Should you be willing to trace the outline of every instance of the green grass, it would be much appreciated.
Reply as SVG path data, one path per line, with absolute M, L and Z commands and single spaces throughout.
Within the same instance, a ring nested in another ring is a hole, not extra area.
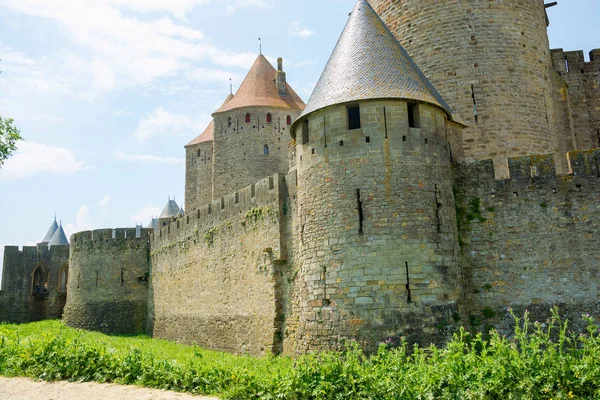
M 508 339 L 492 331 L 485 339 L 480 335 L 473 336 L 462 329 L 445 348 L 409 349 L 404 342 L 393 348 L 391 343 L 382 343 L 377 354 L 365 356 L 356 342 L 348 342 L 348 350 L 342 353 L 326 353 L 307 355 L 294 360 L 282 357 L 257 358 L 231 355 L 144 337 L 114 337 L 71 329 L 56 321 L 19 325 L 0 325 L 0 374 L 7 376 L 24 376 L 51 381 L 58 380 L 112 382 L 175 390 L 197 394 L 217 395 L 225 399 L 541 399 L 600 398 L 600 339 L 597 326 L 591 317 L 584 316 L 589 326 L 584 334 L 570 333 L 567 322 L 559 318 L 557 310 L 553 310 L 553 316 L 545 325 L 529 322 L 527 313 L 522 319 L 514 317 L 516 324 L 514 336 Z

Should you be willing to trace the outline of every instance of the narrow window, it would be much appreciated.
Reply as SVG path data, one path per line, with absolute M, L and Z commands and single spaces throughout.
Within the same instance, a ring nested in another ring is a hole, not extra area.
M 269 155 L 269 149 L 268 145 L 264 145 L 263 151 L 264 153 L 264 155 Z
M 268 113 L 266 117 L 266 121 L 267 123 L 271 123 L 272 121 L 272 117 L 271 113 Z
M 121 285 L 125 284 L 124 283 L 124 271 L 125 270 L 121 269 L 121 273 L 120 280 Z
M 292 118 L 289 114 L 286 119 L 286 121 L 287 125 L 291 125 L 292 121 Z
M 371 141 L 369 136 L 368 136 L 365 138 L 366 142 L 366 143 L 370 143 L 370 141 Z
M 327 268 L 328 267 L 324 266 L 322 268 L 321 279 L 323 283 L 323 306 L 327 307 L 331 304 L 330 300 L 327 295 Z
M 407 302 L 410 303 L 412 302 L 410 285 L 409 266 L 407 261 L 405 264 L 406 272 L 406 282 L 407 298 Z
M 420 128 L 420 120 L 419 107 L 418 103 L 408 103 L 408 114 L 409 128 Z
M 339 141 L 339 146 L 343 146 L 344 145 L 344 141 L 342 140 Z
M 246 123 L 250 123 L 251 121 L 251 116 L 248 112 L 245 117 L 245 121 Z
M 566 72 L 570 72 L 569 60 L 568 59 L 566 55 L 565 56 L 565 62 Z
M 360 129 L 361 127 L 360 114 L 360 110 L 359 105 L 353 105 L 347 107 L 348 119 L 348 129 L 351 130 Z
M 403 136 L 402 138 L 403 142 L 407 142 L 407 136 Z
M 200 158 L 201 156 L 201 151 L 199 148 L 197 151 L 197 157 Z
M 474 85 L 471 85 L 472 96 L 473 108 L 474 120 L 477 124 L 478 120 L 477 105 L 474 89 Z
M 309 141 L 309 123 L 307 118 L 304 122 L 303 120 L 302 129 L 302 144 L 307 144 Z
M 232 118 L 230 117 L 228 117 L 228 127 L 231 127 L 232 125 Z
M 386 107 L 383 107 L 384 124 L 385 134 L 385 138 L 388 139 L 388 131 L 387 122 Z
M 364 219 L 363 208 L 363 204 L 361 198 L 361 193 L 360 189 L 357 189 L 356 193 L 357 197 L 357 205 L 359 220 L 359 230 L 358 232 L 361 237 L 364 233 L 363 229 Z
M 98 286 L 99 276 L 99 272 L 97 269 L 96 274 L 96 280 L 95 282 L 97 288 Z

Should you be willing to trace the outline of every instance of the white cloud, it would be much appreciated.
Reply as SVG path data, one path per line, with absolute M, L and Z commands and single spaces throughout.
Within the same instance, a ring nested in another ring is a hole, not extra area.
M 136 224 L 141 223 L 145 226 L 147 226 L 153 217 L 158 217 L 162 211 L 158 207 L 150 206 L 145 207 L 145 208 L 138 210 L 135 214 L 130 217 L 130 220 Z
M 184 164 L 185 160 L 183 158 L 163 157 L 155 156 L 151 155 L 129 154 L 125 153 L 122 151 L 117 151 L 116 154 L 117 159 L 124 161 L 129 161 L 151 163 L 155 163 L 178 164 Z
M 102 200 L 99 201 L 98 205 L 102 208 L 103 208 L 107 207 L 110 200 L 110 198 L 109 196 L 105 196 Z
M 75 233 L 93 229 L 92 228 L 91 219 L 91 208 L 86 205 L 82 205 L 78 211 L 76 218 L 74 223 L 69 223 L 63 227 L 68 238 Z
M 294 22 L 289 25 L 289 34 L 295 36 L 297 36 L 301 38 L 307 38 L 312 36 L 316 33 L 306 28 L 301 27 L 301 26 L 299 22 Z
M 140 144 L 146 142 L 152 138 L 158 136 L 183 136 L 192 137 L 197 136 L 198 132 L 206 127 L 210 121 L 210 115 L 202 115 L 200 119 L 196 120 L 189 116 L 184 114 L 178 114 L 165 111 L 162 107 L 158 107 L 153 111 L 145 116 L 139 123 L 134 133 L 134 136 Z
M 83 168 L 84 163 L 77 160 L 74 153 L 68 149 L 49 145 L 45 145 L 33 142 L 21 142 L 17 151 L 12 157 L 8 159 L 0 169 L 0 181 L 13 181 L 27 178 L 34 175 L 44 173 L 50 173 L 68 176 L 72 176 Z

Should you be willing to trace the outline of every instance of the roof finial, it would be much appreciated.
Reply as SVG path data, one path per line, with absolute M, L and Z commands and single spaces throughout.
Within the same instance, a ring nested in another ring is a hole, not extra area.
M 259 42 L 259 54 L 262 55 L 262 41 L 260 37 L 258 38 Z
M 230 94 L 234 94 L 232 92 L 232 80 L 233 79 L 229 78 L 230 84 Z
M 56 221 L 56 213 L 54 213 L 54 221 Z

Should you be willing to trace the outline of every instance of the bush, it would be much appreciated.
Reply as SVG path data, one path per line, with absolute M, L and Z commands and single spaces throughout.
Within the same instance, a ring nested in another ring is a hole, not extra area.
M 0 325 L 0 374 L 8 376 L 25 376 L 46 380 L 95 381 L 137 385 L 200 394 L 220 395 L 224 399 L 502 399 L 547 399 L 600 398 L 600 338 L 597 324 L 587 315 L 587 332 L 579 334 L 568 332 L 568 321 L 561 320 L 555 308 L 546 324 L 530 323 L 527 312 L 523 318 L 515 317 L 515 335 L 509 339 L 492 330 L 485 341 L 481 334 L 473 336 L 462 328 L 445 348 L 411 348 L 403 341 L 394 345 L 382 344 L 376 354 L 367 357 L 356 342 L 350 341 L 344 353 L 327 352 L 302 356 L 295 360 L 283 357 L 256 358 L 226 354 L 144 337 L 113 337 L 70 329 L 55 321 L 23 325 Z

